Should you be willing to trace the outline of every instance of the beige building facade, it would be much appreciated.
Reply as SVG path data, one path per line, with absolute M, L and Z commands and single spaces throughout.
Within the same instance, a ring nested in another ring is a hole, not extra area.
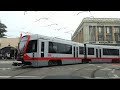
M 19 38 L 0 38 L 0 49 L 9 45 L 16 48 L 18 47 Z
M 83 43 L 99 44 L 103 44 L 116 45 L 120 45 L 120 18 L 84 18 L 76 30 L 71 39 L 72 39 L 72 41 Z

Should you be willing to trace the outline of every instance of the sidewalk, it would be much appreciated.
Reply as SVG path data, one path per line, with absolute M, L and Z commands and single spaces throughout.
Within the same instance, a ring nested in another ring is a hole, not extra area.
M 0 64 L 11 64 L 15 61 L 0 61 Z
M 16 59 L 0 59 L 0 63 L 2 61 L 16 61 Z

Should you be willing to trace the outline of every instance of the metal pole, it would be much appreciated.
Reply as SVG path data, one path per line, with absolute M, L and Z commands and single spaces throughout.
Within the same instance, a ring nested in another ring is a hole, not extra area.
M 15 48 L 14 50 L 14 62 L 15 60 Z

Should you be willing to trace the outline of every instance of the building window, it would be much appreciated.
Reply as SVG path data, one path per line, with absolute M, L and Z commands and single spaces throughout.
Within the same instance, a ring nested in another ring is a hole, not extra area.
M 100 26 L 98 29 L 99 33 L 102 33 L 102 28 Z
M 103 41 L 103 33 L 104 29 L 103 26 L 99 26 L 98 29 L 98 41 Z
M 99 34 L 103 34 L 104 30 L 104 27 L 103 26 L 99 26 L 98 28 L 98 32 Z
M 115 26 L 114 29 L 115 29 L 115 33 L 120 33 L 120 26 Z
M 115 40 L 118 44 L 120 41 L 120 26 L 116 26 L 115 29 L 115 34 L 114 32 L 115 36 Z
M 110 42 L 112 38 L 111 35 L 106 35 L 106 41 L 109 41 Z
M 95 33 L 96 27 L 94 26 L 89 26 L 89 41 L 95 41 Z
M 106 32 L 107 34 L 111 34 L 112 32 L 112 27 L 111 26 L 107 26 L 106 28 Z
M 98 41 L 103 41 L 103 35 L 98 35 Z
M 105 28 L 107 29 L 106 32 L 106 33 L 110 33 L 110 31 L 109 27 Z
M 119 33 L 119 28 L 117 27 L 115 27 L 115 33 Z
M 111 26 L 107 26 L 106 29 L 106 42 L 107 40 L 109 44 L 112 39 L 112 27 Z

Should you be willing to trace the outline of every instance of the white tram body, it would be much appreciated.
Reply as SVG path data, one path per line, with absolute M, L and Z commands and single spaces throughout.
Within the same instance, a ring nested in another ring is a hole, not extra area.
M 22 63 L 27 65 L 28 64 L 36 67 L 43 66 L 59 65 L 66 64 L 84 63 L 91 61 L 92 62 L 112 62 L 116 61 L 119 62 L 120 54 L 120 47 L 116 46 L 98 45 L 85 44 L 73 42 L 73 41 L 61 39 L 59 38 L 43 36 L 41 35 L 36 34 L 34 35 L 27 35 L 22 37 L 19 43 L 18 54 L 17 60 L 20 61 L 22 61 Z
M 115 46 L 101 45 L 96 45 L 86 44 L 86 47 L 87 59 L 89 59 L 93 62 L 115 62 L 113 61 L 119 62 L 120 54 L 120 47 L 119 46 Z
M 54 38 L 45 36 L 39 35 L 30 35 L 28 41 L 28 36 L 25 36 L 21 39 L 19 47 L 26 46 L 23 51 L 24 51 L 22 59 L 25 62 L 29 62 L 33 65 L 31 66 L 47 66 L 52 63 L 53 64 L 68 64 L 81 63 L 82 58 L 84 58 L 84 54 L 82 52 L 80 55 L 79 50 L 80 52 L 79 47 L 82 47 L 84 50 L 84 44 L 74 42 L 67 40 L 62 39 L 53 37 Z M 19 55 L 18 53 L 18 61 L 20 60 Z M 21 50 L 19 48 L 19 54 Z M 24 45 L 20 44 L 23 43 Z M 26 44 L 27 43 L 29 44 Z

